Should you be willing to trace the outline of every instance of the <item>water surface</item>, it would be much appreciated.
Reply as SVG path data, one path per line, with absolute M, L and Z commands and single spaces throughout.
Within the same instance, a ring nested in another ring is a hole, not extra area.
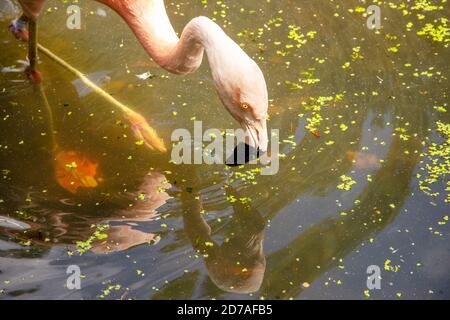
M 165 4 L 176 30 L 181 30 L 190 19 L 201 14 L 213 18 L 258 62 L 266 77 L 270 95 L 269 128 L 280 129 L 280 172 L 273 176 L 261 176 L 249 167 L 230 169 L 220 165 L 174 166 L 166 157 L 147 149 L 137 141 L 121 114 L 61 67 L 42 55 L 39 67 L 45 78 L 41 90 L 28 82 L 22 71 L 27 46 L 13 39 L 6 27 L 19 11 L 13 2 L 3 0 L 0 12 L 0 216 L 22 222 L 26 230 L 7 228 L 0 224 L 0 299 L 213 299 L 441 299 L 450 298 L 450 248 L 448 230 L 448 156 L 427 152 L 432 144 L 445 147 L 449 132 L 438 127 L 449 122 L 449 38 L 448 32 L 449 4 L 443 1 L 381 2 L 382 30 L 368 30 L 363 10 L 370 4 L 363 1 L 244 1 L 180 1 Z M 92 1 L 81 1 L 82 30 L 66 29 L 66 5 L 61 1 L 50 0 L 40 22 L 40 42 L 87 75 L 111 95 L 143 114 L 166 141 L 177 127 L 193 130 L 193 120 L 202 120 L 204 128 L 232 129 L 237 126 L 216 97 L 206 61 L 197 74 L 181 77 L 168 74 L 151 61 L 129 29 L 114 12 Z M 64 169 L 74 163 L 82 167 L 91 188 L 78 188 L 65 180 Z M 367 291 L 365 270 L 375 264 L 382 270 L 382 290 Z M 66 289 L 67 266 L 79 265 L 83 275 L 81 291 Z M 441 35 L 419 34 L 427 24 L 445 28 Z M 423 182 L 438 165 L 439 178 L 427 190 Z M 57 172 L 58 154 L 62 168 Z

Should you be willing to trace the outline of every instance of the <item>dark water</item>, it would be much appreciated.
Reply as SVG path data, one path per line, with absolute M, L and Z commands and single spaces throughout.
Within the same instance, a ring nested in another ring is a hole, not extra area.
M 201 14 L 214 18 L 259 63 L 266 77 L 270 94 L 269 127 L 280 130 L 282 156 L 278 175 L 261 177 L 249 167 L 231 170 L 221 165 L 174 166 L 167 158 L 140 145 L 118 111 L 86 88 L 76 78 L 43 55 L 39 67 L 44 76 L 42 91 L 28 82 L 21 69 L 26 58 L 26 45 L 13 39 L 6 27 L 17 14 L 17 7 L 8 0 L 1 0 L 0 44 L 0 216 L 27 223 L 30 229 L 20 231 L 0 226 L 0 299 L 60 298 L 65 299 L 227 299 L 231 298 L 248 299 L 445 299 L 450 297 L 450 252 L 447 195 L 449 161 L 448 132 L 439 130 L 438 124 L 449 124 L 449 38 L 448 31 L 449 3 L 438 1 L 382 2 L 382 29 L 377 32 L 368 29 L 362 11 L 370 4 L 359 1 L 273 1 L 217 2 L 188 1 L 165 4 L 176 30 L 181 30 L 190 19 Z M 204 128 L 236 128 L 235 122 L 224 110 L 215 93 L 206 62 L 197 74 L 181 77 L 168 74 L 151 61 L 126 25 L 110 10 L 92 1 L 81 1 L 82 30 L 66 29 L 66 3 L 48 0 L 47 9 L 40 22 L 40 42 L 86 74 L 110 94 L 144 115 L 167 142 L 175 128 L 193 128 L 193 119 L 202 120 Z M 63 177 L 73 160 L 87 172 L 89 188 L 75 188 Z M 366 291 L 367 267 L 377 264 L 382 272 L 381 290 Z M 67 266 L 78 265 L 82 273 L 82 290 L 66 289 Z M 417 34 L 427 23 L 444 28 L 441 38 Z M 439 177 L 427 194 L 419 186 L 435 168 Z M 62 174 L 55 171 L 55 158 L 64 151 Z M 434 142 L 445 150 L 440 154 L 427 152 Z M 145 80 L 136 76 L 148 72 L 153 76 Z M 53 149 L 51 123 L 58 148 Z M 357 183 L 341 185 L 346 178 Z

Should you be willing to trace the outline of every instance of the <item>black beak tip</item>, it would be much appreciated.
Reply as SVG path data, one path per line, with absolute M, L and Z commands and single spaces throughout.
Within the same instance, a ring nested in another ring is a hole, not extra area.
M 246 144 L 240 144 L 234 149 L 233 156 L 231 157 L 226 161 L 226 165 L 230 167 L 237 167 L 246 164 L 251 161 L 257 159 L 261 156 L 260 151 L 260 150 L 253 147 L 245 143 Z

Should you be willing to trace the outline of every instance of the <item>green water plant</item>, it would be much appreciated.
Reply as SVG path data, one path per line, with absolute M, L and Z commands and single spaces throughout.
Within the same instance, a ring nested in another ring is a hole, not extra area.
M 438 183 L 445 183 L 445 194 L 446 192 L 445 202 L 450 203 L 450 181 L 449 177 L 450 173 L 450 124 L 437 121 L 437 131 L 442 137 L 443 141 L 439 143 L 437 142 L 432 142 L 427 149 L 422 155 L 423 159 L 423 164 L 420 168 L 420 172 L 416 175 L 419 180 L 419 188 L 426 194 L 433 197 L 437 197 L 442 193 L 435 190 Z
M 76 252 L 77 252 L 81 255 L 89 251 L 93 248 L 93 244 L 94 242 L 103 240 L 107 238 L 108 238 L 108 236 L 106 232 L 109 228 L 109 224 L 99 224 L 95 225 L 92 225 L 91 228 L 95 230 L 91 236 L 85 241 L 77 241 L 76 244 Z M 70 255 L 74 255 L 72 251 L 68 251 L 69 256 Z
M 434 21 L 434 23 L 427 23 L 422 29 L 417 32 L 417 35 L 426 37 L 436 42 L 444 43 L 445 48 L 449 46 L 450 40 L 450 30 L 447 18 L 441 18 Z

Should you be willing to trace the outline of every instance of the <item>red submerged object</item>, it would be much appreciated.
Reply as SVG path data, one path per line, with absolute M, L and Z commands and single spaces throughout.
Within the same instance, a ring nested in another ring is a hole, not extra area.
M 98 164 L 92 161 L 85 156 L 73 151 L 60 151 L 56 154 L 55 161 L 55 177 L 61 187 L 70 192 L 75 194 L 79 188 L 97 188 L 99 180 L 98 175 Z

